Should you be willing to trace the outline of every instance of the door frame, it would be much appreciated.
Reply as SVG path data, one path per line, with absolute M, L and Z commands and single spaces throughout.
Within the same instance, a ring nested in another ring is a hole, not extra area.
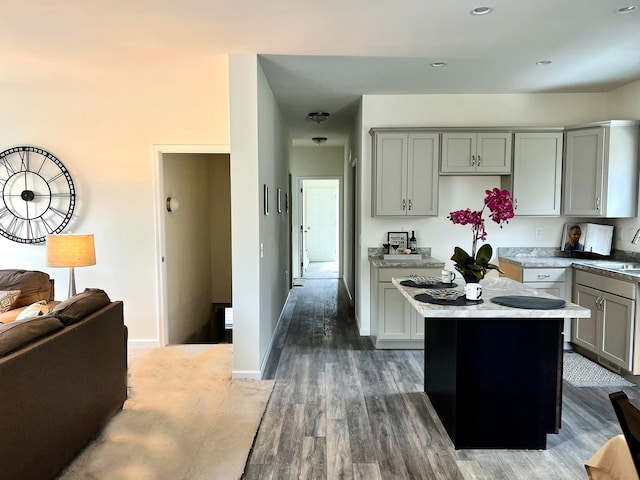
M 328 176 L 301 176 L 296 178 L 295 203 L 297 211 L 295 217 L 295 223 L 294 228 L 298 233 L 297 248 L 291 248 L 292 262 L 296 269 L 296 278 L 302 278 L 302 273 L 300 269 L 302 251 L 301 248 L 303 244 L 302 238 L 303 234 L 301 227 L 303 224 L 303 212 L 301 206 L 303 202 L 302 188 L 305 180 L 338 180 L 338 216 L 337 220 L 338 238 L 337 242 L 338 254 L 338 278 L 343 278 L 343 247 L 344 241 L 343 237 L 344 233 L 343 223 L 344 213 L 344 193 L 343 176 L 330 175 Z
M 157 328 L 157 346 L 166 346 L 168 334 L 167 276 L 166 265 L 164 261 L 166 246 L 165 236 L 166 232 L 165 222 L 166 196 L 164 189 L 163 154 L 225 154 L 230 155 L 230 145 L 200 144 L 187 145 L 155 144 L 152 148 L 152 166 L 153 188 L 154 220 L 156 236 L 155 248 L 156 256 Z

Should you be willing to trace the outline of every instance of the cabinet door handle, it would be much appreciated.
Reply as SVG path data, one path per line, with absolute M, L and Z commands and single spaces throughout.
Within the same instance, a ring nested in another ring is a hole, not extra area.
M 599 197 L 597 197 L 596 200 L 595 208 L 598 210 L 600 209 L 601 198 Z
M 477 166 L 480 166 L 481 162 L 481 158 L 479 154 L 477 157 Z
M 513 205 L 514 203 L 514 210 L 517 210 L 518 208 L 518 203 L 517 199 L 512 199 L 514 200 Z
M 472 155 L 472 157 L 471 166 L 475 166 L 475 155 Z
M 406 209 L 406 201 L 404 198 L 402 201 L 402 210 L 405 211 Z
M 411 211 L 412 207 L 412 201 L 410 198 L 408 201 L 408 210 Z

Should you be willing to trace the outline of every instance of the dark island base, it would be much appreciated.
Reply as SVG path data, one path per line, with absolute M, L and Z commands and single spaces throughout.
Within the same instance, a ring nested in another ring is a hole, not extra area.
M 547 433 L 558 433 L 561 424 L 563 319 L 426 318 L 425 363 L 425 391 L 438 414 L 456 449 L 546 449 Z

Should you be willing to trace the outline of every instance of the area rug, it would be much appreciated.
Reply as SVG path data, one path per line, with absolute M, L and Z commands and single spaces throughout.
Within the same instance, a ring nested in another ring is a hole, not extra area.
M 577 353 L 564 352 L 563 380 L 576 387 L 634 387 L 635 385 L 617 374 L 601 366 L 581 355 Z
M 129 369 L 129 396 L 122 411 L 113 418 L 96 440 L 85 449 L 58 478 L 65 480 L 173 480 L 177 479 L 202 480 L 237 480 L 241 477 L 258 428 L 274 385 L 273 381 L 231 380 L 233 346 L 229 344 L 169 346 L 152 350 L 140 356 Z

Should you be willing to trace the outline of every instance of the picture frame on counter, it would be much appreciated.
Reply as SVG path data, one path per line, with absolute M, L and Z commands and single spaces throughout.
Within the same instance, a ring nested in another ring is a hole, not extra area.
M 408 246 L 408 232 L 388 232 L 387 238 L 390 245 L 398 245 L 397 250 L 405 250 Z

